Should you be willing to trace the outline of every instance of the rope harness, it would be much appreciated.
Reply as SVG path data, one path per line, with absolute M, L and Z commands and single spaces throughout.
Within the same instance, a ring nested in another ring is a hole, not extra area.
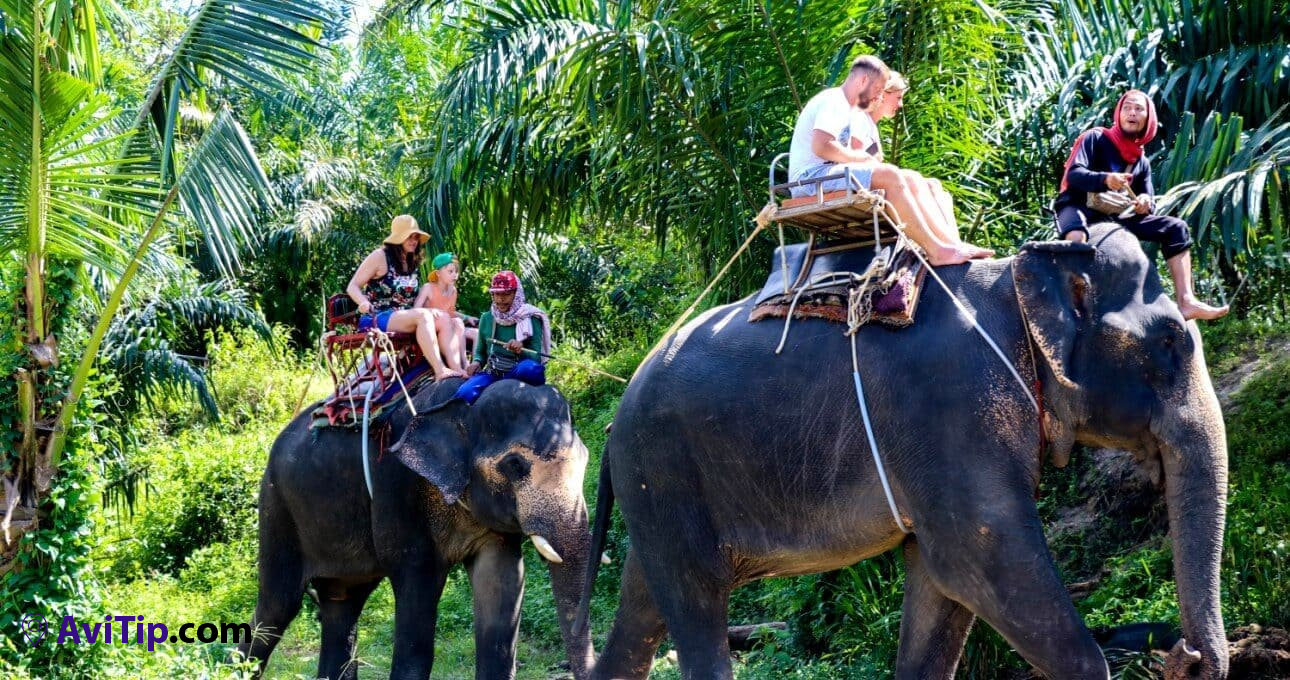
M 1039 421 L 1041 454 L 1045 443 L 1041 385 L 1036 367 L 1034 393 L 1011 361 L 977 319 L 975 314 L 965 306 L 938 274 L 921 249 L 908 238 L 893 206 L 881 196 L 876 200 L 873 218 L 875 256 L 863 273 L 847 272 L 826 272 L 816 276 L 794 293 L 775 355 L 781 354 L 786 342 L 796 306 L 804 293 L 848 283 L 847 320 L 846 335 L 850 337 L 853 383 L 869 446 L 890 512 L 896 525 L 902 533 L 910 533 L 899 512 L 878 446 L 866 401 L 859 368 L 856 338 L 859 330 L 872 316 L 871 287 L 886 277 L 893 258 L 891 247 L 881 247 L 880 216 L 890 222 L 897 233 L 897 246 L 911 250 L 951 301 L 959 313 L 1000 359 L 1013 377 L 1038 415 Z M 772 201 L 757 215 L 758 226 L 734 257 L 738 257 L 752 240 L 766 225 L 776 208 Z M 790 292 L 782 224 L 778 231 L 785 292 Z M 1033 368 L 1035 362 L 1034 349 L 1027 330 L 1027 346 Z M 729 262 L 722 272 L 729 268 Z

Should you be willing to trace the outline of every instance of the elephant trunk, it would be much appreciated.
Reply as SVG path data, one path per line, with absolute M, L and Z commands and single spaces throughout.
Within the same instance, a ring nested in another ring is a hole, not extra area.
M 565 531 L 555 543 L 562 559 L 560 563 L 548 561 L 551 582 L 561 633 L 575 680 L 583 680 L 588 677 L 594 661 L 594 654 L 588 625 L 576 633 L 573 625 L 584 586 L 590 547 L 590 537 L 584 508 L 581 514 L 581 522 Z
M 1220 679 L 1227 677 L 1229 658 L 1220 600 L 1220 565 L 1222 554 L 1228 474 L 1225 431 L 1218 402 L 1209 379 L 1198 344 L 1197 356 L 1190 370 L 1190 379 L 1157 433 L 1160 437 L 1175 574 L 1184 637 L 1171 652 L 1166 665 L 1167 680 L 1187 678 Z

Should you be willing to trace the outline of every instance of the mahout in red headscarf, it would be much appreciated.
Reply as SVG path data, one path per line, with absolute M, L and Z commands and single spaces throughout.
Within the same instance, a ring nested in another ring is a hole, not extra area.
M 1073 145 L 1064 167 L 1060 191 L 1064 193 L 1067 189 L 1066 176 L 1070 169 L 1079 148 L 1085 136 L 1095 131 L 1099 131 L 1106 135 L 1115 145 L 1122 158 L 1131 165 L 1141 158 L 1145 145 L 1155 138 L 1158 128 L 1157 114 L 1154 104 L 1149 96 L 1141 90 L 1131 89 L 1122 95 L 1115 108 L 1113 118 L 1114 123 L 1111 128 L 1094 127 L 1079 136 Z M 1141 96 L 1146 101 L 1147 119 L 1142 130 L 1135 136 L 1131 136 L 1122 129 L 1121 113 L 1127 99 L 1134 94 Z

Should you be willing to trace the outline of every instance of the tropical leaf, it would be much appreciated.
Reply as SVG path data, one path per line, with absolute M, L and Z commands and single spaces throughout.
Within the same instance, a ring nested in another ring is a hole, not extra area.
M 204 373 L 204 357 L 181 352 L 196 350 L 195 343 L 204 347 L 205 331 L 221 328 L 248 327 L 267 340 L 272 340 L 271 331 L 257 312 L 248 305 L 244 294 L 221 282 L 195 284 L 188 276 L 170 279 L 169 285 L 151 292 L 150 301 L 139 307 L 123 311 L 112 322 L 102 344 L 102 360 L 117 379 L 118 390 L 115 397 L 118 408 L 128 412 L 163 395 L 176 395 L 186 392 L 195 396 L 210 417 L 218 418 L 218 407 Z
M 185 33 L 155 76 L 136 118 L 136 129 L 148 128 L 160 147 L 161 173 L 164 180 L 174 168 L 175 133 L 180 101 L 202 90 L 213 75 L 247 88 L 265 99 L 281 97 L 288 89 L 279 72 L 303 71 L 314 59 L 313 51 L 321 47 L 316 37 L 337 19 L 317 3 L 302 3 L 291 0 L 206 0 L 196 12 Z
M 0 250 L 85 261 L 107 270 L 119 270 L 126 254 L 119 243 L 127 231 L 122 219 L 139 215 L 147 203 L 157 197 L 156 187 L 148 185 L 148 177 L 117 165 L 118 155 L 130 137 L 116 133 L 112 122 L 117 112 L 110 107 L 107 96 L 96 91 L 92 82 L 43 65 L 49 55 L 33 53 L 31 4 L 16 6 L 4 5 L 5 30 L 0 35 L 0 146 L 6 149 L 0 160 Z
M 1196 234 L 1198 262 L 1203 265 L 1214 258 L 1243 262 L 1250 274 L 1270 263 L 1257 252 L 1261 243 L 1267 243 L 1281 261 L 1280 266 L 1287 266 L 1284 243 L 1279 230 L 1284 218 L 1279 194 L 1285 191 L 1290 174 L 1290 124 L 1280 113 L 1255 129 L 1244 133 L 1240 116 L 1223 117 L 1220 113 L 1211 113 L 1197 130 L 1191 113 L 1184 115 L 1179 133 L 1157 173 L 1159 188 L 1168 190 L 1159 202 L 1160 211 L 1179 216 L 1191 224 Z
M 269 181 L 261 168 L 254 149 L 246 133 L 228 109 L 223 109 L 217 115 L 195 149 L 185 159 L 181 175 L 177 182 L 179 189 L 178 197 L 184 216 L 198 228 L 203 237 L 207 255 L 225 276 L 231 276 L 242 267 L 241 250 L 260 244 L 259 216 L 276 202 Z

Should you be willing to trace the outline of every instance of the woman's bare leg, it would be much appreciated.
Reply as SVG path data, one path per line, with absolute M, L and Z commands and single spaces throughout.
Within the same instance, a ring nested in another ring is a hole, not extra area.
M 934 178 L 925 178 L 930 190 L 943 217 L 945 222 L 948 226 L 948 234 L 955 240 L 960 240 L 958 224 L 954 211 L 952 197 L 944 188 L 941 182 Z

